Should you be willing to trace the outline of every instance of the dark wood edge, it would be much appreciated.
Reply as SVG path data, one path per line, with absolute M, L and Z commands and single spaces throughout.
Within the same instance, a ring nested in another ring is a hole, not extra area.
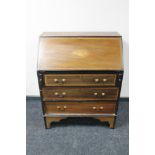
M 76 99 L 78 100 L 74 99 L 65 99 L 67 100 L 61 99 L 54 99 L 50 100 L 46 99 L 48 100 L 44 99 L 43 102 L 91 102 L 89 103 L 94 102 L 103 102 L 101 101 L 105 102 L 103 101 L 108 102 L 115 102 L 115 104 L 117 100 L 115 99 Z
M 40 36 L 40 38 L 50 38 L 48 37 L 53 38 L 79 38 L 81 37 L 88 38 L 92 37 L 90 38 L 98 38 L 102 37 L 100 38 L 109 37 L 121 37 L 123 36 L 119 33 L 114 31 L 112 32 L 107 31 L 109 32 L 101 32 L 99 31 L 95 32 L 90 32 L 86 31 L 88 32 L 52 32 L 54 33 L 50 32 L 43 32 Z M 89 34 L 91 33 L 91 35 Z
M 31 95 L 33 96 L 29 95 L 27 97 L 26 95 L 26 100 L 40 100 L 40 97 L 39 96 L 35 96 Z M 129 100 L 129 97 L 121 97 L 119 100 L 119 102 L 127 102 L 128 104 Z M 72 101 L 66 101 L 69 102 L 74 102 Z M 83 102 L 85 102 L 84 100 Z M 90 100 L 89 102 L 91 102 Z M 110 100 L 109 102 L 111 102 Z M 57 102 L 58 102 L 58 101 L 57 100 Z M 107 102 L 107 101 L 106 100 L 106 102 Z
M 41 90 L 44 83 L 43 76 L 44 75 L 39 72 L 37 72 L 38 81 L 39 87 L 40 97 L 42 109 L 42 113 L 45 114 L 44 103 L 43 102 L 43 98 L 42 91 Z M 44 122 L 45 124 L 45 120 L 44 118 Z
M 61 114 L 57 113 L 54 113 L 50 114 L 44 114 L 43 117 L 114 117 L 118 116 L 114 113 L 110 114 L 111 113 L 99 114 L 83 114 L 79 113 L 81 114 L 76 113 L 78 114 L 74 113 L 59 113 Z
M 117 78 L 116 82 L 116 86 L 120 87 L 119 88 L 118 97 L 117 95 L 116 107 L 115 111 L 116 115 L 118 111 L 119 102 L 121 90 L 122 86 L 121 88 L 122 84 L 122 83 L 124 72 L 123 70 L 122 72 L 118 72 L 117 75 L 117 76 L 116 80 Z
M 80 35 L 82 36 L 40 36 L 40 38 L 122 38 L 122 36 L 84 36 Z
M 39 70 L 38 68 L 37 73 L 44 74 L 116 74 L 122 72 L 123 74 L 123 69 L 121 70 L 75 70 L 77 71 L 73 70 L 45 70 L 47 71 L 43 70 Z

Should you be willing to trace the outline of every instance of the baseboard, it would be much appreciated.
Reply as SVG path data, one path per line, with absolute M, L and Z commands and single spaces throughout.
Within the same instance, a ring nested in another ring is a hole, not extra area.
M 26 96 L 26 100 L 36 99 L 40 99 L 40 97 L 38 96 Z M 123 102 L 129 102 L 129 97 L 120 97 L 120 100 L 118 101 Z
M 120 97 L 119 101 L 120 99 L 120 102 L 129 102 L 129 97 Z
M 33 96 L 29 95 L 27 97 L 26 95 L 26 100 L 29 99 L 40 99 L 40 96 L 35 96 L 31 95 Z

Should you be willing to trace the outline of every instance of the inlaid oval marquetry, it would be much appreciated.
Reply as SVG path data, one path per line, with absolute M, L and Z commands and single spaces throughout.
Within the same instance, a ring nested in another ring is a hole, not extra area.
M 59 71 L 66 70 L 121 70 L 123 69 L 122 56 L 122 43 L 121 38 L 120 36 L 102 37 L 63 37 L 59 36 L 61 37 L 42 37 L 40 38 L 38 63 L 38 70 L 55 70 Z
M 83 58 L 88 57 L 89 53 L 89 51 L 85 49 L 79 49 L 77 50 L 76 50 L 72 52 L 73 56 L 75 56 L 73 55 L 80 57 L 78 58 Z

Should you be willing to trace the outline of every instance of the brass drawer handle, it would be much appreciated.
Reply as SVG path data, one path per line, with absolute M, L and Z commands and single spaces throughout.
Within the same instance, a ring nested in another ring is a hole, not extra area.
M 105 108 L 102 106 L 101 105 L 100 110 L 103 110 Z
M 97 83 L 99 82 L 99 79 L 97 78 L 93 80 Z
M 57 96 L 60 94 L 57 92 L 55 92 L 54 95 Z
M 98 109 L 96 107 L 92 107 L 93 111 L 94 110 Z
M 94 96 L 97 96 L 99 94 L 96 92 L 95 91 Z M 103 96 L 107 95 L 103 92 L 103 93 L 100 94 Z
M 63 77 L 62 82 L 65 83 L 66 81 L 65 77 L 64 79 Z
M 99 94 L 96 92 L 93 94 L 96 96 Z
M 105 96 L 105 93 L 102 93 L 102 96 Z
M 67 109 L 67 106 L 62 107 L 65 109 Z
M 56 78 L 55 77 L 54 82 L 57 83 L 62 84 L 66 82 L 66 79 L 64 78 L 60 81 Z
M 57 105 L 57 109 L 63 111 L 61 110 L 66 110 L 67 108 L 66 104 L 65 106 L 62 107 L 58 106 Z
M 62 94 L 60 94 L 57 92 L 55 92 L 54 95 L 59 97 L 63 97 L 66 96 L 66 92 L 62 92 Z
M 102 106 L 98 108 L 94 106 L 94 107 L 91 108 L 94 110 L 98 110 L 96 111 L 102 110 L 105 108 Z
M 59 95 L 59 97 L 63 97 L 66 96 L 66 92 L 61 92 L 63 93 Z
M 62 95 L 57 92 L 55 92 L 54 95 L 58 97 L 64 97 L 65 94 L 62 94 Z
M 65 96 L 66 94 L 66 92 L 62 92 L 62 95 Z
M 60 109 L 60 106 L 57 106 L 57 109 Z
M 108 80 L 105 78 L 104 77 L 103 82 L 106 82 Z
M 57 83 L 58 83 L 58 79 L 54 79 L 54 82 Z

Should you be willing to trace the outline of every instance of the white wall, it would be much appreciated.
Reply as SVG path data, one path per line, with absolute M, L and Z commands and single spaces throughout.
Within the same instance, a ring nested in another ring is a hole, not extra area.
M 27 5 L 27 86 L 26 95 L 32 95 L 36 96 L 39 95 L 38 85 L 36 73 L 37 56 L 38 48 L 38 38 L 41 33 L 47 31 L 53 31 L 51 32 L 57 31 L 61 32 L 66 31 L 116 31 L 120 33 L 123 37 L 124 45 L 124 60 L 125 74 L 123 82 L 123 86 L 121 94 L 122 97 L 129 97 L 129 92 L 128 72 L 129 68 L 128 67 L 129 39 L 128 24 L 129 26 L 128 11 L 128 0 L 28 0 Z

